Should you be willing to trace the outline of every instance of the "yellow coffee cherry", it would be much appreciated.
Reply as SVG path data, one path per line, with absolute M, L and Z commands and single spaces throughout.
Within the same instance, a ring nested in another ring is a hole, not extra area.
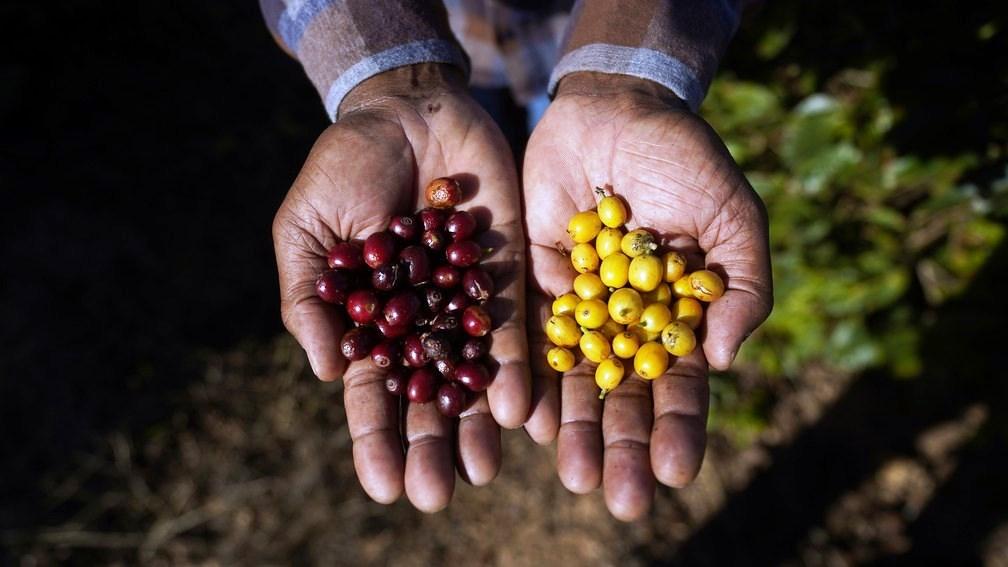
M 608 310 L 611 318 L 617 323 L 628 325 L 636 322 L 640 317 L 643 311 L 643 303 L 639 293 L 635 290 L 628 288 L 622 288 L 613 292 L 608 303 Z
M 610 340 L 617 335 L 625 331 L 624 326 L 612 320 L 607 314 L 607 321 L 599 329 L 600 332 Z
M 550 367 L 559 372 L 565 372 L 573 368 L 575 361 L 575 356 L 569 349 L 557 346 L 550 349 L 547 354 L 547 361 Z
M 577 306 L 574 314 L 576 322 L 583 327 L 590 329 L 596 329 L 602 327 L 609 319 L 608 308 L 606 303 L 599 299 L 588 299 L 580 302 Z
M 714 272 L 707 270 L 700 270 L 692 273 L 688 276 L 690 286 L 694 297 L 702 301 L 709 302 L 713 301 L 721 297 L 724 293 L 724 284 L 720 277 Z
M 575 320 L 571 316 L 565 315 L 555 315 L 548 319 L 545 326 L 545 330 L 548 338 L 557 346 L 572 347 L 577 345 L 581 337 L 581 331 Z
M 616 335 L 612 340 L 612 351 L 618 357 L 627 359 L 632 358 L 640 347 L 641 341 L 638 335 L 631 331 L 626 331 Z
M 654 290 L 662 280 L 664 268 L 661 261 L 656 255 L 646 254 L 634 258 L 631 262 L 628 271 L 628 281 L 632 287 L 640 291 L 645 292 Z
M 668 357 L 668 353 L 660 344 L 653 342 L 646 342 L 638 350 L 634 358 L 634 368 L 636 373 L 642 378 L 649 380 L 653 380 L 659 377 L 667 370 L 669 362 Z
M 597 207 L 597 211 L 602 223 L 608 227 L 615 228 L 622 226 L 627 221 L 627 208 L 622 199 L 614 195 L 609 195 L 602 198 L 599 202 Z
M 595 247 L 599 257 L 603 260 L 610 255 L 621 251 L 621 243 L 623 236 L 623 232 L 617 228 L 606 227 L 601 229 L 595 240 Z
M 663 304 L 658 303 L 647 306 L 642 313 L 638 324 L 647 332 L 649 337 L 655 333 L 659 333 L 673 320 L 670 308 Z
M 664 281 L 671 283 L 679 279 L 685 274 L 686 260 L 682 253 L 675 251 L 668 251 L 663 256 L 663 261 L 665 272 Z
M 602 223 L 598 215 L 595 211 L 583 211 L 574 215 L 570 220 L 568 225 L 567 232 L 575 243 L 585 243 L 589 242 L 596 237 L 602 227 Z
M 599 398 L 603 399 L 607 393 L 616 388 L 622 380 L 625 372 L 623 364 L 620 360 L 613 358 L 607 358 L 600 363 L 595 372 L 595 379 L 596 383 L 601 390 Z
M 552 304 L 552 315 L 573 315 L 577 304 L 582 300 L 574 293 L 568 292 L 556 298 Z
M 587 359 L 593 362 L 598 363 L 607 358 L 612 354 L 610 342 L 600 331 L 590 330 L 582 335 L 579 341 L 579 345 L 582 352 Z
M 623 253 L 632 258 L 642 255 L 646 253 L 650 253 L 658 248 L 653 235 L 645 230 L 641 229 L 636 229 L 626 234 L 621 241 L 621 249 Z
M 703 313 L 703 307 L 699 301 L 690 297 L 676 299 L 671 308 L 673 320 L 684 322 L 692 329 L 696 329 L 702 321 Z
M 649 305 L 653 303 L 661 303 L 666 305 L 670 305 L 672 301 L 672 292 L 668 283 L 660 283 L 654 290 L 641 294 L 645 304 Z
M 660 331 L 650 333 L 638 323 L 636 323 L 626 327 L 626 331 L 632 333 L 637 336 L 640 343 L 643 344 L 646 342 L 656 340 L 660 337 Z
M 574 291 L 579 298 L 583 300 L 594 299 L 607 299 L 609 295 L 609 290 L 597 274 L 591 273 L 584 273 L 579 275 L 574 279 L 573 286 Z
M 673 295 L 680 298 L 685 297 L 693 297 L 693 290 L 690 284 L 689 277 L 687 276 L 676 280 L 672 287 Z
M 692 330 L 686 323 L 679 321 L 673 321 L 662 330 L 661 335 L 661 339 L 664 349 L 673 355 L 679 357 L 688 355 L 695 349 L 696 343 L 696 337 Z
M 574 246 L 570 253 L 570 260 L 576 271 L 580 273 L 593 272 L 598 270 L 600 266 L 600 259 L 593 245 L 589 243 L 582 243 Z
M 625 254 L 617 252 L 608 256 L 602 261 L 599 273 L 602 283 L 612 288 L 619 288 L 625 286 L 628 281 L 628 274 L 631 261 Z

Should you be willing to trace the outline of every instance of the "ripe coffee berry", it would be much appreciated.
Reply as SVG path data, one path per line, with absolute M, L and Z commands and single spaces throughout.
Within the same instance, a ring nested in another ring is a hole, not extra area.
M 449 299 L 444 308 L 444 311 L 449 313 L 454 312 L 462 311 L 472 303 L 472 300 L 463 290 L 459 289 L 454 292 Z
M 370 290 L 358 290 L 349 294 L 346 303 L 346 310 L 353 321 L 361 324 L 365 324 L 373 322 L 381 311 L 381 303 L 376 293 Z
M 420 336 L 413 334 L 406 337 L 403 342 L 403 361 L 409 366 L 413 368 L 420 368 L 426 366 L 430 359 L 426 355 Z
M 387 373 L 385 383 L 386 390 L 391 394 L 398 396 L 403 396 L 406 392 L 408 381 L 411 374 L 409 369 L 397 366 L 389 368 Z
M 415 241 L 421 233 L 420 224 L 413 216 L 407 215 L 393 217 L 389 225 L 388 230 L 405 241 L 410 242 Z
M 445 291 L 437 288 L 438 287 L 427 287 L 421 292 L 425 301 L 427 309 L 431 312 L 436 313 L 441 311 L 447 301 L 448 298 Z
M 488 313 L 483 307 L 476 305 L 471 305 L 464 310 L 462 317 L 462 326 L 466 333 L 474 337 L 481 337 L 485 335 L 490 331 L 491 323 L 491 319 Z
M 420 211 L 418 215 L 420 219 L 423 231 L 441 230 L 444 226 L 447 216 L 447 212 L 441 209 L 427 208 Z
M 462 348 L 461 353 L 463 358 L 470 361 L 477 360 L 486 355 L 489 349 L 485 340 L 477 337 L 470 337 L 465 343 Z
M 463 277 L 462 286 L 466 293 L 472 298 L 477 301 L 482 302 L 486 301 L 494 292 L 494 283 L 490 276 L 481 268 L 476 266 L 467 269 Z
M 425 367 L 414 370 L 408 381 L 406 394 L 409 401 L 416 403 L 425 403 L 430 401 L 434 398 L 437 388 L 438 381 L 435 372 L 429 368 Z
M 460 325 L 459 319 L 456 315 L 448 313 L 439 313 L 430 323 L 431 329 L 435 331 L 454 331 L 458 329 Z
M 400 253 L 399 258 L 402 265 L 405 269 L 405 275 L 410 284 L 417 285 L 424 283 L 430 280 L 431 276 L 431 271 L 430 260 L 426 251 L 421 247 L 414 244 L 403 249 Z
M 438 390 L 436 399 L 438 409 L 443 416 L 450 417 L 458 417 L 465 408 L 467 396 L 465 389 L 458 384 L 449 382 L 442 384 Z
M 328 303 L 345 304 L 352 287 L 353 279 L 349 273 L 343 270 L 337 269 L 323 271 L 316 280 L 316 292 L 319 297 Z
M 453 240 L 465 240 L 471 237 L 475 232 L 477 228 L 477 222 L 474 216 L 467 211 L 455 211 L 445 220 L 445 231 L 451 236 Z
M 470 240 L 455 241 L 446 248 L 446 256 L 448 260 L 452 265 L 460 267 L 469 267 L 479 262 L 482 256 L 482 250 L 477 242 Z
M 383 315 L 375 318 L 375 324 L 382 335 L 383 336 L 388 339 L 404 337 L 406 335 L 412 330 L 412 326 L 408 324 L 396 325 L 389 324 Z
M 430 360 L 436 360 L 446 358 L 451 354 L 452 348 L 452 340 L 451 333 L 447 331 L 433 331 L 422 338 L 422 344 L 425 355 Z
M 462 198 L 462 192 L 460 184 L 457 180 L 450 178 L 437 178 L 430 182 L 427 187 L 425 193 L 426 201 L 430 206 L 441 209 L 454 207 L 460 203 Z
M 450 289 L 458 286 L 461 282 L 461 274 L 459 270 L 453 266 L 449 265 L 442 265 L 435 268 L 432 275 L 432 281 L 439 287 L 446 289 Z
M 456 368 L 456 380 L 467 388 L 473 392 L 480 392 L 486 390 L 491 381 L 489 374 L 485 367 L 481 363 L 470 361 L 465 361 L 458 364 Z
M 421 305 L 420 301 L 414 290 L 407 290 L 398 293 L 391 297 L 384 306 L 384 316 L 387 322 L 392 325 L 407 325 L 413 322 L 419 312 Z
M 342 338 L 340 347 L 342 355 L 352 361 L 356 361 L 361 360 L 369 356 L 370 352 L 377 342 L 377 335 L 374 330 L 368 327 L 359 327 L 349 330 Z
M 363 255 L 365 264 L 374 269 L 391 262 L 395 258 L 396 250 L 396 242 L 392 233 L 386 232 L 379 232 L 371 235 L 365 240 L 363 248 Z
M 400 343 L 396 340 L 385 340 L 377 345 L 372 349 L 370 354 L 375 365 L 381 368 L 387 368 L 394 365 L 398 365 L 401 360 L 402 353 Z
M 454 380 L 456 375 L 456 362 L 449 358 L 435 360 L 434 364 L 439 373 L 447 380 Z
M 435 252 L 442 252 L 448 244 L 449 240 L 445 233 L 440 230 L 428 230 L 430 231 L 425 231 L 421 237 L 421 242 L 423 246 Z
M 358 269 L 364 267 L 363 255 L 361 247 L 356 244 L 348 242 L 340 242 L 331 248 L 328 253 L 327 258 L 328 264 L 330 268 L 340 268 L 350 270 Z
M 373 271 L 371 277 L 371 283 L 373 288 L 380 291 L 390 291 L 396 288 L 399 282 L 400 265 L 394 263 L 381 266 Z

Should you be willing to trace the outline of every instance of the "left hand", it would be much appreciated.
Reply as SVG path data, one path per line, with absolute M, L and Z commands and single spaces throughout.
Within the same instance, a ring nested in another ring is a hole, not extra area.
M 524 168 L 525 215 L 530 245 L 530 353 L 533 370 L 533 411 L 525 428 L 533 439 L 543 444 L 558 436 L 558 473 L 567 489 L 584 494 L 602 484 L 607 505 L 614 516 L 628 521 L 646 513 L 653 498 L 656 479 L 669 486 L 684 486 L 698 474 L 705 448 L 708 403 L 707 364 L 721 370 L 729 367 L 744 338 L 769 315 L 772 303 L 767 216 L 763 205 L 713 130 L 674 95 L 654 82 L 618 75 L 576 73 L 563 78 L 557 96 L 529 139 Z M 583 362 L 560 379 L 545 363 L 547 341 L 542 331 L 553 298 L 571 290 L 574 274 L 569 261 L 556 250 L 555 242 L 573 245 L 565 231 L 568 218 L 597 204 L 592 189 L 609 184 L 630 206 L 630 228 L 647 227 L 658 231 L 672 248 L 691 253 L 726 278 L 726 293 L 708 308 L 702 347 L 673 363 L 665 375 L 649 384 L 628 371 L 620 386 L 599 401 L 593 367 Z

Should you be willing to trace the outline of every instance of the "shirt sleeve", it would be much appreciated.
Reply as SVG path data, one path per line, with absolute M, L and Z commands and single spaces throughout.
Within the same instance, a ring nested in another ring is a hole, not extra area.
M 323 99 L 327 113 L 334 121 L 341 101 L 356 85 L 377 74 L 401 66 L 429 62 L 452 64 L 468 75 L 468 60 L 450 29 L 442 1 L 413 0 L 260 0 L 260 6 L 271 32 L 280 44 L 300 62 Z
M 560 59 L 549 78 L 549 93 L 553 95 L 560 80 L 566 75 L 581 71 L 631 75 L 656 82 L 671 90 L 695 111 L 699 108 L 717 68 L 720 59 L 738 25 L 741 0 L 579 0 L 574 6 L 570 23 L 565 35 Z

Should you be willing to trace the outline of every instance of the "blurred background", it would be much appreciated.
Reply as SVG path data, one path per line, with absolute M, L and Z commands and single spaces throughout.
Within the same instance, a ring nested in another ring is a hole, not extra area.
M 748 14 L 702 109 L 769 206 L 776 289 L 776 311 L 746 347 L 734 373 L 713 375 L 709 451 L 699 479 L 684 491 L 660 488 L 650 517 L 630 525 L 609 518 L 599 493 L 578 498 L 564 491 L 553 470 L 554 447 L 535 447 L 521 431 L 504 432 L 505 468 L 489 489 L 475 490 L 461 482 L 450 509 L 428 517 L 402 501 L 387 507 L 369 502 L 353 475 L 340 386 L 314 381 L 301 351 L 280 325 L 269 223 L 312 143 L 327 123 L 320 102 L 297 64 L 273 45 L 254 2 L 144 2 L 101 12 L 90 2 L 4 2 L 0 14 L 16 44 L 0 54 L 0 411 L 0 564 L 496 564 L 743 565 L 960 564 L 1008 565 L 1008 369 L 1005 357 L 1008 189 L 1008 17 L 1000 3 L 775 0 Z M 522 111 L 485 92 L 487 104 L 501 105 L 508 132 L 521 132 Z

